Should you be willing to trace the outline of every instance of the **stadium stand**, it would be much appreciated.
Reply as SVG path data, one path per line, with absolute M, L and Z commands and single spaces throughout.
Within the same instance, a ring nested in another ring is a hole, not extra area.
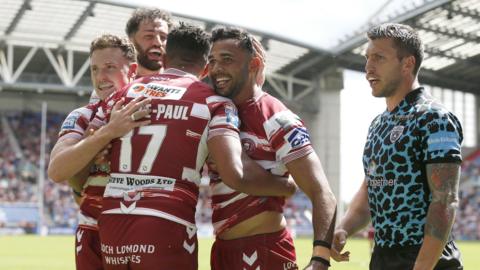
M 2 128 L 0 132 L 0 146 L 2 150 L 2 155 L 0 159 L 0 212 L 4 214 L 0 220 L 0 228 L 21 228 L 27 233 L 35 233 L 38 228 L 39 216 L 38 197 L 38 169 L 40 148 L 41 116 L 40 112 L 22 111 L 2 112 Z M 59 185 L 47 180 L 43 189 L 44 199 L 44 225 L 53 230 L 60 228 L 68 228 L 67 233 L 76 225 L 76 214 L 77 208 L 72 198 L 70 189 L 65 185 Z M 46 152 L 49 153 L 56 139 L 59 126 L 66 115 L 57 113 L 47 113 L 47 135 Z M 46 162 L 48 165 L 48 155 L 46 155 Z
M 460 198 L 459 205 L 459 209 L 454 226 L 453 234 L 456 239 L 463 240 L 480 240 L 480 150 L 477 151 L 465 158 L 462 166 L 462 170 L 459 196 Z

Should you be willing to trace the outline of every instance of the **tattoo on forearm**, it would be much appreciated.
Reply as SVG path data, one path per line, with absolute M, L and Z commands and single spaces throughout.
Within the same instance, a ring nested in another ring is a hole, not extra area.
M 440 163 L 438 164 L 431 164 L 427 165 L 427 176 L 432 196 L 432 200 L 427 215 L 427 221 L 425 227 L 425 234 L 430 235 L 440 240 L 445 241 L 447 240 L 453 223 L 458 202 L 458 189 L 460 174 L 460 165 L 456 164 L 446 164 Z

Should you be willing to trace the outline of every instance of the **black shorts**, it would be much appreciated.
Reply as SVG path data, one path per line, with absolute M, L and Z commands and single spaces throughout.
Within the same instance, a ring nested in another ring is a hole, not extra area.
M 385 248 L 375 246 L 370 263 L 369 270 L 400 270 L 413 269 L 415 262 L 421 246 L 417 244 L 416 246 Z M 454 242 L 450 240 L 445 247 L 442 253 L 442 255 L 434 269 L 435 270 L 463 270 L 463 265 L 460 258 L 460 252 Z

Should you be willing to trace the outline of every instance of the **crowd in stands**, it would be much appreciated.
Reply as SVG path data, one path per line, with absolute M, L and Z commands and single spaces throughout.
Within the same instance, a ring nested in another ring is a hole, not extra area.
M 453 234 L 456 239 L 463 240 L 480 240 L 480 150 L 477 151 L 465 158 L 462 167 L 459 197 L 459 203 L 456 220 L 454 225 Z
M 18 144 L 20 152 L 15 152 L 11 146 L 3 125 L 0 134 L 0 146 L 2 150 L 2 155 L 0 158 L 0 204 L 29 203 L 33 204 L 38 202 L 39 198 L 38 175 L 40 155 L 41 125 L 41 112 L 17 111 L 10 112 L 2 112 L 2 119 L 4 116 Z M 71 195 L 71 192 L 67 185 L 56 184 L 48 179 L 45 172 L 46 179 L 43 191 L 44 198 L 45 224 L 49 227 L 71 227 L 76 225 L 76 214 L 77 208 Z M 47 113 L 46 148 L 45 164 L 48 164 L 48 155 L 56 140 L 59 128 L 65 116 L 64 114 L 54 113 Z
M 33 204 L 37 203 L 39 199 L 38 192 L 38 174 L 40 146 L 41 114 L 37 112 L 1 112 L 0 116 L 8 121 L 11 130 L 18 143 L 20 152 L 13 147 L 4 126 L 0 130 L 0 147 L 2 154 L 0 158 L 0 204 L 28 203 Z M 480 150 L 465 159 L 462 168 L 462 177 L 459 194 L 460 196 L 459 209 L 453 231 L 454 238 L 461 240 L 480 240 Z M 76 215 L 78 208 L 73 200 L 70 188 L 64 184 L 56 184 L 46 177 L 43 193 L 45 202 L 44 207 L 46 225 L 50 227 L 74 227 L 76 223 Z M 294 233 L 298 235 L 311 233 L 311 222 L 310 203 L 303 193 L 299 192 L 287 200 L 284 212 L 287 222 Z M 201 186 L 196 219 L 199 224 L 211 224 L 210 191 L 207 184 Z M 58 131 L 65 115 L 56 113 L 48 113 L 47 122 L 46 159 L 48 165 L 48 155 L 56 140 Z

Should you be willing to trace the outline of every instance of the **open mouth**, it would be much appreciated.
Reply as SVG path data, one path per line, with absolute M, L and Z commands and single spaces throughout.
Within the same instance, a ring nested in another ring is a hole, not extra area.
M 215 85 L 219 88 L 225 88 L 230 81 L 230 78 L 228 77 L 222 76 L 224 77 L 216 77 L 214 81 Z
M 115 89 L 115 88 L 114 84 L 110 83 L 100 83 L 97 88 L 98 90 L 103 92 L 106 91 L 114 91 Z
M 367 77 L 367 79 L 370 85 L 373 86 L 379 83 L 381 81 L 377 78 L 373 77 Z
M 152 48 L 154 49 L 150 49 L 147 53 L 149 59 L 156 61 L 160 61 L 162 57 L 162 51 L 160 49 Z

